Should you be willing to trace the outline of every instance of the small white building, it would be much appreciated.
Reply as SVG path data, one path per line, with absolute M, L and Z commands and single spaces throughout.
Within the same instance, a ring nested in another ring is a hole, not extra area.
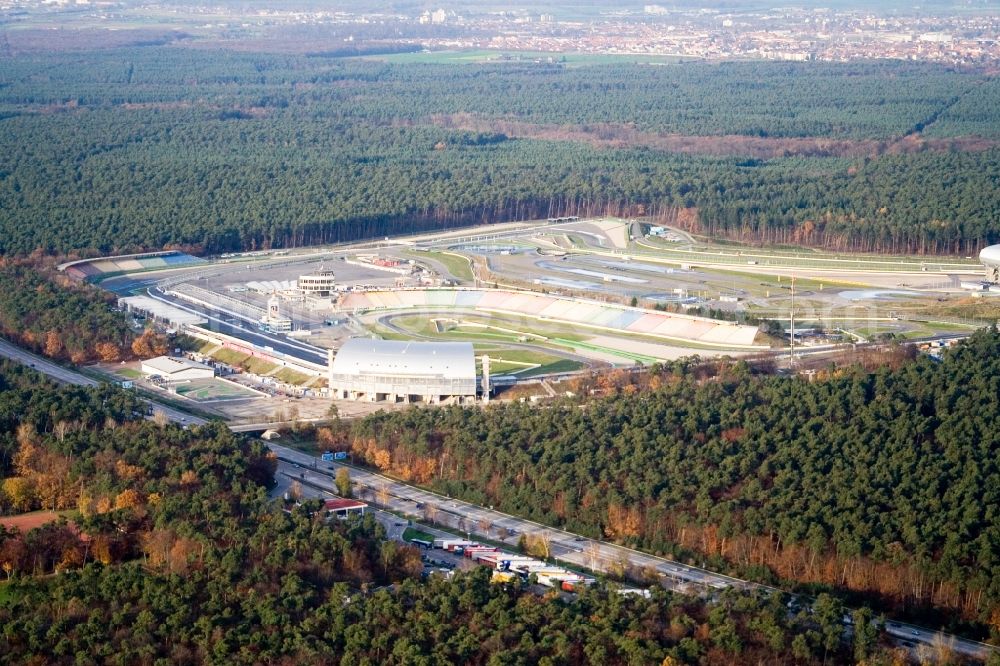
M 345 520 L 350 516 L 354 515 L 363 516 L 368 505 L 364 502 L 351 499 L 341 498 L 328 499 L 324 503 L 324 508 L 329 516 L 334 516 L 341 520 Z
M 326 271 L 322 270 L 315 274 L 298 276 L 297 285 L 298 290 L 304 293 L 322 296 L 329 296 L 336 288 L 335 276 L 333 271 Z
M 190 380 L 212 378 L 216 374 L 213 367 L 184 358 L 165 356 L 161 356 L 141 362 L 141 373 L 147 376 L 157 376 L 162 377 L 164 381 L 169 382 L 189 381 Z

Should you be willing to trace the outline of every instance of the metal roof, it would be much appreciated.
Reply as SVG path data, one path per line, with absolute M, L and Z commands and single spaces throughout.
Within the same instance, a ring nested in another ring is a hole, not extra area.
M 158 371 L 166 375 L 168 375 L 187 370 L 194 369 L 215 371 L 210 366 L 184 358 L 164 356 L 160 356 L 142 361 L 141 363 L 142 367 Z
M 364 502 L 356 500 L 344 498 L 336 498 L 334 499 L 329 499 L 324 502 L 324 508 L 329 511 L 360 509 L 366 508 L 368 505 Z
M 153 317 L 165 320 L 176 326 L 187 324 L 194 326 L 208 321 L 202 316 L 143 295 L 118 298 L 119 304 L 125 304 L 131 309 L 148 313 Z
M 1000 244 L 996 245 L 992 245 L 985 248 L 980 252 L 979 258 L 982 263 L 987 266 L 991 266 L 995 267 L 1000 266 Z
M 378 340 L 363 338 L 354 338 L 345 342 L 338 351 L 334 359 L 331 370 L 333 374 L 355 375 L 440 376 L 450 379 L 476 378 L 476 371 L 473 344 L 466 342 L 427 342 Z

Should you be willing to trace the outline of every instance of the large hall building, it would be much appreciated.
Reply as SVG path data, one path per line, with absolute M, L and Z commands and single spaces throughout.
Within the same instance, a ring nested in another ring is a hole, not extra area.
M 340 399 L 399 402 L 413 402 L 467 404 L 475 401 L 477 390 L 476 366 L 473 345 L 465 342 L 431 342 L 395 341 L 355 338 L 345 342 L 329 364 L 329 384 L 331 396 Z

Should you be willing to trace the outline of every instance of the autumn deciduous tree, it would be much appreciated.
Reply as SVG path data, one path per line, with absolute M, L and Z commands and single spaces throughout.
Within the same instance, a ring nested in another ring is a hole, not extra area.
M 8 477 L 1 482 L 0 486 L 8 503 L 15 511 L 22 512 L 31 510 L 36 506 L 37 498 L 37 492 L 34 484 L 30 479 L 23 477 Z
M 348 498 L 352 497 L 352 483 L 349 470 L 345 467 L 341 467 L 337 469 L 334 482 L 338 494 L 342 497 Z
M 142 334 L 133 341 L 131 347 L 133 354 L 138 357 L 143 359 L 166 354 L 169 350 L 169 346 L 166 338 L 155 333 L 153 329 L 147 327 Z
M 140 507 L 142 504 L 142 497 L 140 493 L 133 489 L 127 489 L 116 495 L 114 506 L 116 510 L 121 509 L 132 509 Z
M 121 360 L 121 350 L 118 345 L 112 342 L 100 342 L 95 345 L 95 351 L 99 359 L 104 362 L 116 362 Z
M 54 330 L 49 330 L 46 335 L 43 353 L 50 358 L 59 358 L 64 350 L 64 344 L 58 332 Z

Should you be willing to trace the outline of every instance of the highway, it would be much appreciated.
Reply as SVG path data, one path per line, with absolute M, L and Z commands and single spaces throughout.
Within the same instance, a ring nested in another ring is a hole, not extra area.
M 416 518 L 433 517 L 434 521 L 472 535 L 479 535 L 508 544 L 514 549 L 521 534 L 542 538 L 548 543 L 551 556 L 571 564 L 597 571 L 606 572 L 626 564 L 631 567 L 657 572 L 665 584 L 682 592 L 702 593 L 713 588 L 761 589 L 776 593 L 776 589 L 585 537 L 414 487 L 373 472 L 347 465 L 360 498 L 375 502 L 401 514 Z M 319 461 L 317 457 L 270 442 L 268 446 L 279 458 L 279 486 L 286 488 L 297 472 L 303 487 L 331 488 L 337 465 Z M 887 624 L 886 633 L 899 640 L 933 646 L 942 644 L 963 655 L 984 661 L 997 649 L 985 644 L 923 627 L 892 621 Z M 60 382 L 94 387 L 97 382 L 77 372 L 57 365 L 0 339 L 0 355 L 28 365 Z M 172 421 L 188 425 L 205 424 L 206 420 L 155 402 L 148 401 Z
M 69 384 L 83 386 L 97 386 L 99 382 L 76 371 L 58 365 L 44 358 L 22 349 L 3 339 L 0 339 L 0 356 L 26 364 L 59 382 Z M 151 400 L 145 401 L 153 406 L 154 412 L 161 412 L 171 421 L 186 425 L 198 425 L 207 423 L 207 420 Z
M 624 563 L 633 568 L 655 571 L 667 587 L 689 594 L 701 594 L 707 591 L 731 587 L 748 590 L 759 589 L 774 593 L 781 590 L 731 577 L 602 541 L 585 537 L 414 487 L 382 475 L 344 464 L 349 470 L 359 499 L 375 502 L 395 512 L 421 520 L 432 515 L 435 522 L 468 533 L 471 538 L 478 535 L 508 544 L 513 551 L 521 534 L 542 538 L 548 542 L 552 558 L 602 573 L 617 569 Z M 887 623 L 886 632 L 896 640 L 933 646 L 940 643 L 963 655 L 985 661 L 994 649 L 989 645 L 918 626 L 894 621 Z M 304 482 L 330 487 L 338 464 L 318 461 L 317 457 L 270 442 L 269 447 L 274 451 L 283 465 L 291 464 Z
M 609 571 L 623 562 L 637 568 L 650 568 L 675 581 L 703 587 L 750 587 L 754 586 L 738 579 L 585 537 L 407 485 L 384 476 L 354 466 L 342 465 L 349 469 L 357 497 L 375 502 L 396 512 L 421 520 L 432 514 L 434 522 L 474 535 L 478 534 L 507 544 L 514 550 L 521 533 L 542 538 L 548 542 L 552 557 L 595 571 Z M 296 465 L 301 479 L 310 483 L 330 486 L 338 464 L 317 461 L 317 457 L 280 445 L 268 443 L 281 462 Z

